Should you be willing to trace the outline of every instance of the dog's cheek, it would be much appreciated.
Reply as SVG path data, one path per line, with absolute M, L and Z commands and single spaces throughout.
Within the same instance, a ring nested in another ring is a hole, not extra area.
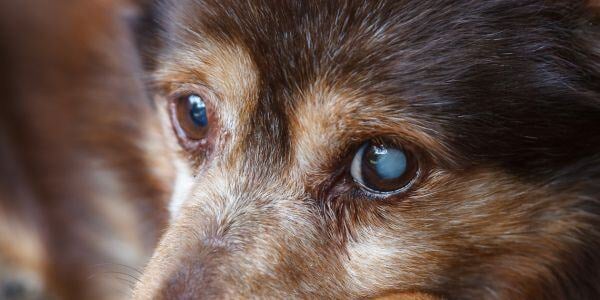
M 186 164 L 186 163 L 178 159 L 175 159 L 174 163 L 176 170 L 176 177 L 174 183 L 174 188 L 169 205 L 169 210 L 171 215 L 171 219 L 175 219 L 179 214 L 184 201 L 188 196 L 192 188 L 194 182 L 191 173 L 190 168 Z
M 386 232 L 380 229 L 369 228 L 359 230 L 357 239 L 348 243 L 347 248 L 349 259 L 343 264 L 349 275 L 348 281 L 356 294 L 365 296 L 379 294 L 386 291 L 393 291 L 420 290 L 428 287 L 432 278 L 441 271 L 433 253 L 440 250 L 431 242 L 431 238 L 420 232 Z M 407 227 L 401 225 L 397 228 Z
M 347 243 L 348 260 L 343 263 L 348 275 L 348 285 L 359 295 L 375 295 L 387 291 L 430 291 L 451 297 L 477 299 L 491 297 L 493 293 L 505 293 L 502 297 L 513 298 L 543 294 L 547 292 L 530 287 L 558 286 L 561 279 L 552 273 L 552 268 L 575 258 L 582 250 L 578 243 L 586 236 L 594 236 L 594 232 L 578 212 L 578 198 L 567 193 L 557 193 L 547 187 L 524 182 L 500 171 L 489 168 L 460 174 L 447 171 L 437 172 L 414 193 L 394 206 L 382 207 L 384 223 L 362 225 L 356 229 L 356 237 Z

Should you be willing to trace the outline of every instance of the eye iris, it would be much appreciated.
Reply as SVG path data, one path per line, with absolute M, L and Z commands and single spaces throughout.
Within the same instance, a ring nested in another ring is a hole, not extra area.
M 196 95 L 189 95 L 187 101 L 188 99 L 189 111 L 189 115 L 192 121 L 196 126 L 205 127 L 208 125 L 208 119 L 206 111 L 206 105 L 200 96 Z
M 206 103 L 200 95 L 196 94 L 189 94 L 187 95 L 176 98 L 172 105 L 172 110 L 173 122 L 177 133 L 181 139 L 196 141 L 204 139 L 208 133 L 209 125 L 208 108 Z

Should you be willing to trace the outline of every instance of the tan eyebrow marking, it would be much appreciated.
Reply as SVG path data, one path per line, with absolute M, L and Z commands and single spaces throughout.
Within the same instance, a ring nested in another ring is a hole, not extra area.
M 317 170 L 326 160 L 331 159 L 333 152 L 350 142 L 360 142 L 375 136 L 382 135 L 396 136 L 411 142 L 440 156 L 450 157 L 448 147 L 444 145 L 441 136 L 435 136 L 426 130 L 432 128 L 423 123 L 409 113 L 396 108 L 390 109 L 389 105 L 382 99 L 376 96 L 367 98 L 346 89 L 332 87 L 318 82 L 301 94 L 298 103 L 291 114 L 291 133 L 294 144 L 293 156 L 298 163 L 297 174 L 310 174 L 311 170 Z
M 210 99 L 212 106 L 219 119 L 220 135 L 227 135 L 228 142 L 222 145 L 227 148 L 216 150 L 231 156 L 236 155 L 235 145 L 245 129 L 241 125 L 246 123 L 256 104 L 258 72 L 254 63 L 248 53 L 239 46 L 223 44 L 206 38 L 202 41 L 168 54 L 168 58 L 162 59 L 153 78 L 159 88 L 166 94 L 171 93 L 182 87 L 204 86 L 215 93 L 215 97 Z M 182 184 L 180 189 L 175 190 L 174 195 L 184 199 L 172 199 L 171 212 L 178 211 L 185 201 L 189 191 L 193 186 L 189 184 Z M 190 166 L 181 165 L 180 169 L 189 171 L 178 173 L 178 181 L 185 182 L 186 177 L 193 175 Z M 162 120 L 166 127 L 170 127 L 170 119 L 164 111 Z M 184 151 L 180 151 L 178 161 L 185 164 L 187 160 Z M 171 144 L 177 148 L 176 139 L 172 139 Z

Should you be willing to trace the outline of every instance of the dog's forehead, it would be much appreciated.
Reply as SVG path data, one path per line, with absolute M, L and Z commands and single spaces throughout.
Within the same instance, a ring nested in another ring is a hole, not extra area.
M 181 81 L 202 81 L 223 96 L 221 100 L 227 107 L 222 119 L 238 119 L 227 123 L 245 124 L 251 131 L 246 134 L 246 145 L 259 145 L 263 148 L 273 144 L 273 149 L 261 150 L 279 152 L 275 157 L 285 157 L 293 144 L 305 144 L 301 141 L 308 138 L 313 146 L 317 140 L 324 144 L 339 140 L 345 129 L 355 132 L 382 123 L 377 121 L 393 118 L 395 123 L 409 122 L 409 113 L 402 114 L 407 102 L 396 91 L 400 85 L 394 84 L 393 47 L 389 46 L 396 37 L 391 28 L 395 24 L 381 14 L 389 8 L 368 6 L 361 2 L 347 3 L 341 6 L 325 3 L 317 6 L 299 3 L 270 3 L 266 5 L 206 1 L 193 4 L 175 13 L 169 18 L 179 23 L 172 26 L 171 41 L 159 77 L 170 78 L 183 74 Z M 413 136 L 419 136 L 418 131 L 409 129 Z
M 345 85 L 362 90 L 376 90 L 395 77 L 390 73 L 396 70 L 392 62 L 398 57 L 395 45 L 400 37 L 396 28 L 399 22 L 390 11 L 400 9 L 390 1 L 375 6 L 361 1 L 331 1 L 320 3 L 313 3 L 293 1 L 190 1 L 190 3 L 176 7 L 169 16 L 171 33 L 167 44 L 173 48 L 206 46 L 206 39 L 222 47 L 242 49 L 252 61 L 262 91 L 282 101 L 289 100 L 282 97 L 296 90 L 306 89 L 318 80 L 328 80 L 330 85 Z M 418 12 L 409 10 L 413 15 Z
M 166 53 L 179 53 L 180 60 L 164 59 L 184 68 L 200 70 L 201 76 L 213 78 L 225 93 L 235 93 L 230 99 L 244 104 L 247 121 L 254 132 L 246 134 L 252 144 L 271 145 L 276 157 L 284 157 L 293 142 L 291 131 L 297 122 L 289 118 L 301 108 L 314 110 L 313 117 L 331 107 L 341 113 L 360 111 L 361 104 L 371 113 L 371 120 L 384 117 L 400 119 L 412 118 L 414 127 L 423 132 L 428 131 L 456 149 L 468 161 L 487 161 L 520 171 L 546 168 L 548 163 L 559 163 L 569 157 L 588 154 L 595 148 L 583 145 L 581 141 L 587 139 L 596 147 L 600 142 L 597 137 L 579 138 L 586 127 L 598 125 L 592 98 L 597 95 L 588 90 L 598 72 L 585 65 L 579 57 L 560 52 L 569 39 L 561 38 L 569 34 L 558 27 L 544 26 L 555 17 L 557 7 L 546 13 L 540 5 L 525 6 L 509 18 L 502 14 L 502 2 L 482 2 L 466 1 L 442 3 L 434 1 L 395 2 L 327 1 L 322 3 L 265 0 L 261 1 L 189 1 L 170 10 Z M 565 61 L 588 71 L 585 78 L 564 65 Z M 194 67 L 195 63 L 212 64 L 212 68 Z M 564 29 L 571 25 L 569 18 L 562 18 Z M 540 59 L 540 48 L 545 50 L 544 59 Z M 335 99 L 336 105 L 328 105 L 328 100 Z M 314 95 L 327 95 L 316 100 Z M 555 119 L 551 127 L 546 122 Z

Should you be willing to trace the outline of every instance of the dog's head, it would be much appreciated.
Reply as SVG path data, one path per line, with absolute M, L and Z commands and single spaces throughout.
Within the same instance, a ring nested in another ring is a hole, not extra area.
M 135 292 L 138 298 L 187 299 L 206 297 L 369 297 L 416 291 L 449 298 L 492 298 L 584 296 L 599 292 L 600 206 L 598 196 L 600 133 L 600 60 L 597 38 L 582 1 L 324 1 L 182 1 L 162 5 L 160 49 L 155 57 L 153 77 L 158 107 L 164 108 L 164 118 L 179 155 L 177 189 L 171 204 L 172 222 Z

